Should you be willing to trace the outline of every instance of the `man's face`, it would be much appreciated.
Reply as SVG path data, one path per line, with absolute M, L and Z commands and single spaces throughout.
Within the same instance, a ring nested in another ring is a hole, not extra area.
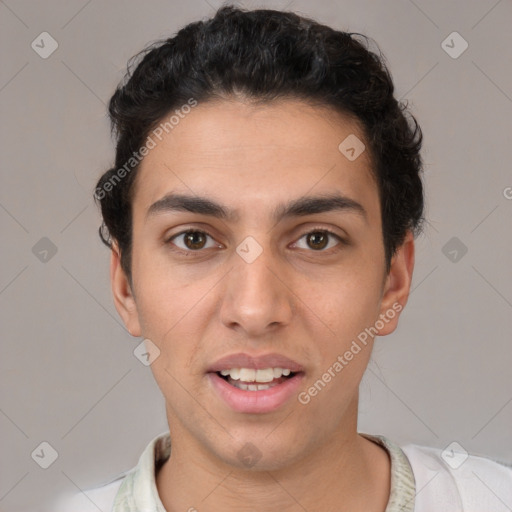
M 244 466 L 248 459 L 258 459 L 259 468 L 278 469 L 314 452 L 321 444 L 353 435 L 356 431 L 358 387 L 368 361 L 373 341 L 367 330 L 389 311 L 398 294 L 391 275 L 386 275 L 378 189 L 371 174 L 368 150 L 354 160 L 350 147 L 340 151 L 339 144 L 349 136 L 364 140 L 358 126 L 348 118 L 289 100 L 257 108 L 233 101 L 198 105 L 146 155 L 139 170 L 133 202 L 133 237 L 132 262 L 133 298 L 114 252 L 112 266 L 116 304 L 131 334 L 149 339 L 161 353 L 150 366 L 166 400 L 170 429 L 177 446 L 193 447 L 231 465 Z M 329 198 L 340 196 L 337 206 L 311 202 L 282 215 L 290 204 L 310 198 Z M 200 197 L 222 206 L 229 214 L 221 218 L 196 199 Z M 381 324 L 380 334 L 387 334 L 396 328 L 397 309 Z M 170 195 L 186 196 L 196 200 L 177 210 Z

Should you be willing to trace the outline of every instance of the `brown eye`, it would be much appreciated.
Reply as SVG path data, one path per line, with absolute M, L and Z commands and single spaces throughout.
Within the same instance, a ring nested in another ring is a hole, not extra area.
M 342 245 L 344 241 L 341 237 L 329 230 L 323 229 L 316 229 L 316 230 L 305 233 L 294 245 L 301 249 L 307 249 L 312 250 L 315 252 L 328 252 L 329 249 Z M 305 242 L 301 241 L 305 238 Z
M 306 235 L 307 237 L 307 242 L 311 248 L 318 250 L 324 249 L 328 243 L 328 239 L 329 235 L 324 232 L 319 231 L 313 232 Z
M 206 242 L 206 237 L 204 233 L 196 231 L 191 232 L 184 233 L 184 242 L 188 249 L 202 249 Z
M 176 247 L 183 252 L 200 252 L 202 249 L 214 247 L 218 247 L 211 236 L 205 232 L 197 230 L 189 230 L 177 234 L 172 237 L 166 242 L 176 246 Z M 210 245 L 206 244 L 210 243 Z

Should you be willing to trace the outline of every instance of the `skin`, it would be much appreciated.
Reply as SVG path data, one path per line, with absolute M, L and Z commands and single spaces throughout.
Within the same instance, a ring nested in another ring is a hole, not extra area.
M 225 355 L 241 352 L 253 354 L 280 353 L 300 363 L 306 370 L 301 392 L 313 385 L 361 333 L 395 305 L 406 306 L 414 264 L 414 242 L 411 232 L 393 257 L 390 271 L 386 274 L 378 189 L 370 171 L 372 165 L 368 149 L 351 162 L 337 148 L 350 133 L 365 141 L 356 120 L 292 99 L 257 107 L 235 99 L 198 105 L 144 157 L 136 180 L 133 210 L 132 287 L 121 267 L 118 248 L 114 245 L 111 260 L 111 280 L 116 307 L 131 335 L 150 339 L 161 352 L 150 368 L 164 396 L 172 441 L 172 455 L 157 474 L 157 489 L 166 510 L 206 509 L 210 511 L 245 510 L 274 511 L 384 511 L 389 498 L 390 462 L 386 451 L 357 433 L 358 388 L 371 353 L 372 340 L 305 406 L 294 397 L 277 410 L 263 414 L 244 414 L 231 410 L 214 392 L 205 373 L 208 366 Z M 271 214 L 276 205 L 307 195 L 329 194 L 335 191 L 362 204 L 367 216 L 351 210 L 325 212 L 274 221 Z M 190 212 L 163 211 L 147 216 L 149 207 L 170 192 L 206 196 L 239 213 L 233 221 Z M 250 265 L 235 250 L 247 236 L 253 236 L 264 252 Z M 258 448 L 260 458 L 254 466 L 247 468 L 236 454 L 248 441 Z M 320 248 L 304 234 L 332 228 L 346 243 L 331 236 L 328 247 Z M 168 239 L 188 228 L 207 231 L 210 235 L 189 246 L 184 236 Z M 378 332 L 381 337 L 395 331 L 398 313 Z

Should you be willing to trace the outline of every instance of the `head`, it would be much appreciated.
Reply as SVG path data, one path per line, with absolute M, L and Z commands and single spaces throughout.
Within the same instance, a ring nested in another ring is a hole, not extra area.
M 368 362 L 375 336 L 392 333 L 407 300 L 414 262 L 414 235 L 420 231 L 423 211 L 420 150 L 422 134 L 415 120 L 393 96 L 393 83 L 382 57 L 369 50 L 365 37 L 338 31 L 294 14 L 268 10 L 245 11 L 225 6 L 210 20 L 189 24 L 174 37 L 152 45 L 139 54 L 110 101 L 109 110 L 117 141 L 115 165 L 100 178 L 95 194 L 103 215 L 102 240 L 112 248 L 111 273 L 115 304 L 131 334 L 149 339 L 160 354 L 150 366 L 166 400 L 171 431 L 229 464 L 242 464 L 239 452 L 251 439 L 261 453 L 261 467 L 276 468 L 308 454 L 343 425 L 355 429 L 358 386 Z M 295 365 L 294 398 L 267 410 L 263 399 L 238 409 L 219 395 L 219 365 L 229 364 L 231 368 L 252 365 L 251 357 L 268 356 L 267 366 Z

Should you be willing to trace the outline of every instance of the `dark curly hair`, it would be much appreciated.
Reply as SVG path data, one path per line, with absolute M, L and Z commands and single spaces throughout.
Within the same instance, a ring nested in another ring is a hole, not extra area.
M 245 10 L 229 5 L 219 9 L 213 18 L 192 23 L 181 29 L 174 37 L 153 43 L 130 59 L 125 77 L 112 96 L 109 105 L 112 132 L 117 138 L 115 165 L 101 176 L 96 186 L 95 199 L 100 203 L 103 220 L 99 236 L 110 247 L 114 240 L 121 251 L 121 265 L 131 281 L 132 211 L 131 207 L 136 173 L 149 133 L 178 107 L 196 102 L 243 97 L 257 103 L 265 103 L 284 98 L 294 98 L 333 109 L 358 120 L 362 128 L 373 165 L 372 171 L 379 189 L 382 220 L 382 229 L 387 269 L 396 250 L 403 242 L 408 229 L 417 235 L 422 227 L 424 202 L 421 178 L 422 162 L 419 153 L 422 141 L 421 129 L 405 105 L 395 100 L 393 82 L 382 56 L 369 49 L 369 39 L 362 35 L 339 31 L 293 13 L 274 10 Z

